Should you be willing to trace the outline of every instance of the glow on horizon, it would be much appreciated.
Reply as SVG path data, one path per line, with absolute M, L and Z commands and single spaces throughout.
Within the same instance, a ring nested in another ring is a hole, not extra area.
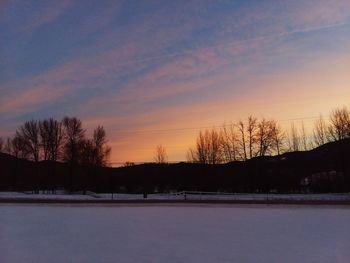
M 282 120 L 329 114 L 334 107 L 350 105 L 350 2 L 338 0 L 282 1 L 233 1 L 217 3 L 209 1 L 161 2 L 156 4 L 136 1 L 76 1 L 43 2 L 29 1 L 24 4 L 9 0 L 0 5 L 0 37 L 4 40 L 0 45 L 0 137 L 11 136 L 17 127 L 26 120 L 50 117 L 61 118 L 66 115 L 76 116 L 82 119 L 85 127 L 90 131 L 99 124 L 105 126 L 112 149 L 112 162 L 138 161 L 152 161 L 156 145 L 163 144 L 167 149 L 170 161 L 185 160 L 186 152 L 194 143 L 200 127 L 217 127 L 251 115 Z M 306 119 L 305 124 L 309 129 L 314 120 Z M 287 127 L 289 122 L 281 122 Z M 159 133 L 153 130 L 166 130 Z

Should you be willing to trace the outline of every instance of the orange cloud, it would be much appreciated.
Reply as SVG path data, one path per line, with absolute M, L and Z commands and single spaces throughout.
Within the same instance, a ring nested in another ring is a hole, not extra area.
M 191 11 L 198 15 L 196 19 L 161 10 L 153 14 L 143 14 L 141 21 L 149 23 L 136 23 L 127 30 L 110 31 L 69 61 L 34 76 L 30 76 L 3 84 L 1 89 L 6 91 L 0 98 L 0 113 L 4 116 L 12 115 L 16 116 L 44 109 L 54 103 L 61 105 L 68 98 L 78 99 L 70 113 L 61 109 L 61 114 L 79 115 L 89 132 L 98 125 L 104 125 L 113 148 L 112 161 L 151 161 L 156 144 L 164 144 L 171 160 L 184 160 L 187 148 L 193 143 L 198 132 L 197 127 L 217 126 L 254 114 L 260 117 L 284 119 L 329 113 L 330 108 L 349 102 L 349 55 L 345 52 L 318 50 L 307 46 L 308 42 L 318 43 L 317 37 L 297 38 L 289 42 L 282 38 L 298 32 L 306 32 L 346 20 L 349 3 L 345 1 L 323 1 L 316 7 L 309 1 L 304 9 L 300 10 L 301 2 L 277 2 L 278 10 L 284 14 L 271 19 L 273 12 L 260 7 L 252 12 L 245 10 L 249 15 L 236 22 L 234 16 L 203 22 L 201 6 L 195 7 L 190 3 Z M 173 43 L 184 42 L 196 27 L 202 29 L 214 25 L 218 30 L 211 30 L 208 43 L 192 42 L 193 48 L 170 52 Z M 28 30 L 34 30 L 57 19 L 71 4 L 67 1 L 54 10 L 39 16 L 26 26 Z M 84 36 L 97 31 L 113 21 L 115 7 L 111 12 L 105 11 L 106 17 L 99 20 L 90 29 L 90 23 L 83 23 L 78 26 Z M 159 21 L 182 20 L 182 27 L 159 26 Z M 259 25 L 269 22 L 269 26 L 258 32 L 247 30 L 253 22 Z M 290 63 L 287 68 L 283 68 L 285 62 L 292 58 L 296 64 Z M 80 100 L 81 96 L 93 90 L 93 94 Z M 248 28 L 241 34 L 234 34 L 236 30 Z M 276 2 L 265 4 L 272 7 Z
M 130 132 L 111 132 L 111 140 L 116 142 L 112 160 L 147 161 L 152 161 L 154 149 L 157 144 L 162 144 L 169 147 L 168 152 L 171 160 L 184 160 L 187 149 L 194 143 L 199 130 L 195 127 L 220 126 L 224 123 L 233 122 L 252 114 L 260 118 L 272 118 L 280 120 L 285 129 L 289 129 L 291 120 L 288 119 L 318 116 L 320 114 L 326 115 L 335 107 L 341 105 L 350 105 L 350 77 L 346 70 L 350 67 L 350 58 L 339 58 L 324 57 L 291 72 L 274 75 L 262 76 L 246 84 L 247 92 L 236 97 L 234 91 L 231 96 L 225 93 L 223 97 L 213 98 L 191 105 L 167 107 L 138 115 L 134 120 L 136 125 L 140 121 L 141 131 L 134 133 L 132 128 Z M 304 119 L 304 125 L 310 133 L 314 119 Z M 176 128 L 191 128 L 187 130 L 176 131 Z M 254 92 L 249 88 L 255 86 Z M 151 121 L 157 119 L 157 124 Z M 297 124 L 302 121 L 294 120 Z M 158 132 L 149 130 L 161 130 Z

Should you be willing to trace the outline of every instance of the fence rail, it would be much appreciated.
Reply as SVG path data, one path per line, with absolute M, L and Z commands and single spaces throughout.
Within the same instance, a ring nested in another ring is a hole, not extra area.
M 49 193 L 46 192 L 33 194 L 32 192 L 0 192 L 0 200 L 60 200 L 103 201 L 113 200 L 118 201 L 136 201 L 140 200 L 159 201 L 163 202 L 170 201 L 204 201 L 243 202 L 309 202 L 307 201 L 316 202 L 341 202 L 343 201 L 350 202 L 350 193 L 339 193 L 317 194 L 283 194 L 267 193 L 263 194 L 251 193 L 238 193 L 216 192 L 192 191 L 185 191 L 169 193 L 141 194 L 109 193 L 96 193 L 88 191 L 72 193 L 61 192 Z

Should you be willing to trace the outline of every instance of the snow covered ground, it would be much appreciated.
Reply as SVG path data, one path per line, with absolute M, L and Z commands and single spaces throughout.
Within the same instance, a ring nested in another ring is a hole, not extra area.
M 317 263 L 350 263 L 350 208 L 343 206 L 320 206 L 242 205 L 131 205 L 46 205 L 0 204 L 0 262 L 120 262 L 124 263 L 143 262 L 197 262 L 204 263 L 208 262 L 269 263 L 279 262 L 288 263 Z

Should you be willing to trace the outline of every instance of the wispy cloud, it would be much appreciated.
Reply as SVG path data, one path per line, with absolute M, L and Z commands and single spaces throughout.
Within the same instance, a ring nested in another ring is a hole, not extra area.
M 23 25 L 22 30 L 27 31 L 25 32 L 31 33 L 36 29 L 57 19 L 72 5 L 72 0 L 61 0 L 59 1 L 49 2 L 43 3 L 37 2 L 33 2 L 33 5 L 29 7 L 35 9 L 36 9 L 35 15 L 29 18 L 29 20 Z M 28 7 L 31 4 L 27 3 Z
M 3 8 L 14 12 L 7 16 L 4 30 L 7 34 L 6 54 L 0 54 L 7 59 L 0 65 L 7 73 L 0 87 L 0 120 L 6 120 L 6 130 L 26 117 L 49 116 L 53 111 L 59 115 L 72 114 L 81 117 L 89 130 L 99 124 L 105 125 L 110 135 L 110 142 L 118 148 L 114 160 L 129 159 L 136 148 L 149 149 L 137 154 L 137 159 L 145 158 L 151 154 L 151 148 L 159 142 L 174 147 L 189 144 L 193 132 L 173 134 L 171 140 L 164 134 L 140 134 L 113 132 L 119 129 L 163 129 L 178 127 L 188 127 L 219 123 L 252 113 L 290 115 L 297 100 L 303 101 L 296 111 L 313 102 L 317 111 L 325 101 L 325 96 L 331 97 L 327 89 L 333 82 L 338 92 L 347 97 L 345 86 L 348 79 L 343 71 L 349 66 L 347 62 L 350 39 L 345 33 L 350 21 L 350 5 L 348 1 L 327 0 L 313 1 L 224 1 L 219 3 L 215 1 L 157 2 L 128 1 L 80 2 L 66 0 L 55 2 L 27 2 L 20 6 L 12 2 Z M 334 68 L 323 69 L 319 66 L 339 59 L 337 75 Z M 176 150 L 172 158 L 177 159 L 181 157 L 182 148 Z M 305 98 L 316 92 L 318 103 Z M 40 65 L 36 70 L 30 71 L 30 65 Z M 64 29 L 50 32 L 49 28 Z M 287 104 L 290 109 L 284 109 Z

